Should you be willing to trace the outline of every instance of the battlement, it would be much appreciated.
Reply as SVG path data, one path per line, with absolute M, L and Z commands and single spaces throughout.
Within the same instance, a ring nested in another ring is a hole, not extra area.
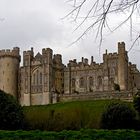
M 125 43 L 123 42 L 118 42 L 118 54 L 125 53 L 126 53 L 125 48 Z
M 34 55 L 33 48 L 31 48 L 31 50 L 24 51 L 23 53 L 24 57 L 25 55 L 29 55 L 33 56 Z
M 117 57 L 119 55 L 116 53 L 109 53 L 108 56 L 110 58 Z
M 118 58 L 118 53 L 114 52 L 116 53 L 107 53 L 107 49 L 104 55 L 103 53 L 103 60 L 105 61 L 109 59 L 114 59 Z
M 54 61 L 59 64 L 62 63 L 62 58 L 61 54 L 55 54 L 54 57 Z
M 53 53 L 52 49 L 48 48 L 43 48 L 42 51 L 42 55 L 50 53 L 51 55 Z
M 106 56 L 110 58 L 115 57 L 119 56 L 118 55 L 118 53 L 117 52 L 111 53 L 107 53 L 107 51 L 102 55 L 105 56 Z
M 18 47 L 14 47 L 12 50 L 8 49 L 6 49 L 0 50 L 0 57 L 7 57 L 5 56 L 11 57 L 15 57 L 19 59 L 20 59 L 20 56 L 19 51 L 20 51 Z
M 121 47 L 125 47 L 125 43 L 123 42 L 118 42 L 118 46 Z

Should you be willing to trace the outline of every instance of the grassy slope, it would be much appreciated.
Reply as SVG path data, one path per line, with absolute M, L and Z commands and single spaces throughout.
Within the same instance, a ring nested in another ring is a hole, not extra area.
M 55 130 L 57 131 L 65 129 L 77 130 L 81 128 L 93 128 L 97 129 L 100 127 L 100 123 L 101 115 L 107 104 L 108 104 L 112 101 L 110 100 L 100 100 L 96 101 L 77 101 L 73 102 L 59 103 L 51 105 L 43 106 L 36 106 L 24 107 L 24 113 L 26 117 L 26 118 L 30 124 L 31 128 L 36 129 Z

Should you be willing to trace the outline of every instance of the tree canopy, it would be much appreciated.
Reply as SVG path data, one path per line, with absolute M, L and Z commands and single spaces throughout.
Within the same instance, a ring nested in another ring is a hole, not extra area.
M 135 110 L 126 104 L 125 103 L 117 102 L 113 102 L 109 104 L 104 112 L 103 111 L 101 122 L 102 128 L 107 129 L 130 129 L 134 128 L 134 126 L 136 119 L 136 114 Z
M 13 96 L 8 94 L 1 90 L 0 91 L 0 129 L 7 130 L 11 130 L 22 129 L 23 125 L 23 120 L 24 116 L 23 115 L 22 108 Z

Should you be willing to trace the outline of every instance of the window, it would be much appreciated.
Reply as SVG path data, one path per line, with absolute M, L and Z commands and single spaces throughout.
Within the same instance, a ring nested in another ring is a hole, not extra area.
M 102 80 L 101 76 L 98 76 L 98 87 L 101 87 L 102 85 Z
M 39 71 L 37 69 L 36 81 L 38 82 L 36 83 L 38 86 L 39 82 Z
M 33 75 L 33 83 L 35 86 L 35 72 Z
M 40 84 L 42 84 L 42 73 L 40 73 Z
M 84 78 L 82 78 L 84 77 L 80 78 L 80 87 L 84 87 Z
M 93 86 L 93 77 L 89 77 L 89 86 Z
M 75 79 L 73 77 L 72 82 L 72 88 L 75 88 Z

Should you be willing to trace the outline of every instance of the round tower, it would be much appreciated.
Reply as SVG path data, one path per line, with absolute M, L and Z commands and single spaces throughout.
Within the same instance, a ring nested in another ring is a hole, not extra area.
M 18 90 L 18 76 L 20 60 L 19 49 L 18 47 L 14 47 L 13 50 L 0 50 L 0 89 L 6 92 L 7 93 L 12 95 L 17 98 Z

